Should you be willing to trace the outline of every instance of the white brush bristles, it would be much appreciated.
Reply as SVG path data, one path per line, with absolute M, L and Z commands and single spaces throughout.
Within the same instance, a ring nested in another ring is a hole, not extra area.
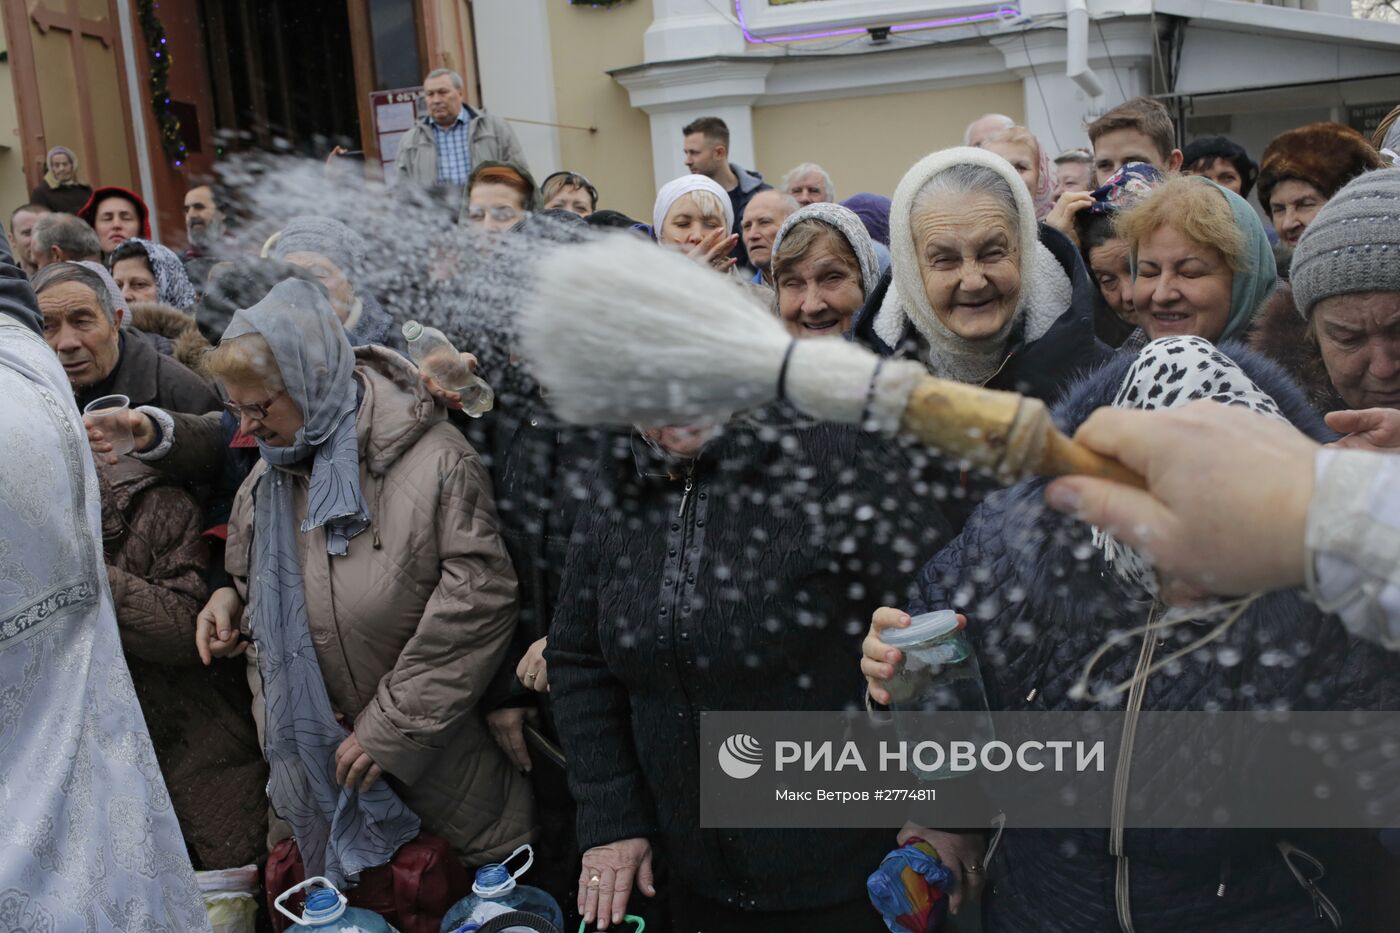
M 532 371 L 548 392 L 551 406 L 562 419 L 579 424 L 652 425 L 683 424 L 706 419 L 726 420 L 734 412 L 761 406 L 776 397 L 776 377 L 790 338 L 778 320 L 751 298 L 734 281 L 675 252 L 626 234 L 612 234 L 587 244 L 557 248 L 539 263 L 536 287 L 520 318 L 521 344 Z
M 726 420 L 736 412 L 757 408 L 778 398 L 778 377 L 792 338 L 780 321 L 733 280 L 676 253 L 629 235 L 613 234 L 587 244 L 559 247 L 539 262 L 536 286 L 520 317 L 521 347 L 558 417 L 577 424 L 655 426 Z M 786 395 L 792 403 L 812 417 L 893 431 L 922 366 L 889 362 L 875 379 L 879 359 L 873 353 L 842 338 L 799 339 L 786 369 Z

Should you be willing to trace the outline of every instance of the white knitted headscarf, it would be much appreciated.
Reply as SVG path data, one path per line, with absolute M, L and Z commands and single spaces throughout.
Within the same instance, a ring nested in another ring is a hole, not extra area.
M 716 182 L 704 175 L 691 174 L 674 179 L 666 184 L 659 190 L 654 204 L 653 225 L 654 236 L 659 240 L 666 217 L 674 205 L 682 196 L 697 191 L 706 191 L 716 196 L 725 215 L 725 230 L 732 230 L 734 226 L 734 217 L 732 201 L 728 193 Z
M 995 153 L 971 147 L 957 147 L 930 154 L 905 173 L 894 194 L 890 218 L 890 242 L 892 283 L 874 321 L 874 330 L 887 345 L 896 346 L 902 338 L 907 319 L 926 342 L 925 363 L 933 374 L 967 383 L 983 384 L 993 376 L 1004 362 L 1007 344 L 1016 328 L 1023 324 L 1026 341 L 1039 339 L 1068 308 L 1073 296 L 1073 286 L 1055 256 L 1040 242 L 1035 210 L 1029 191 L 1010 163 Z M 939 320 L 931 307 L 923 283 L 912 227 L 912 214 L 915 198 L 929 180 L 957 165 L 977 165 L 994 171 L 1007 181 L 1019 219 L 1019 244 L 1021 287 L 1017 310 L 998 334 L 977 342 L 958 336 Z

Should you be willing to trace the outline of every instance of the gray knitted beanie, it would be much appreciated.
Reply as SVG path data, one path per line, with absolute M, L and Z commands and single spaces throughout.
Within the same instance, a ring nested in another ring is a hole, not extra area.
M 1319 301 L 1337 295 L 1371 291 L 1400 292 L 1400 169 L 1386 168 L 1366 172 L 1345 185 L 1327 202 L 1304 232 L 1293 256 L 1290 279 L 1296 306 L 1307 320 Z
M 284 260 L 288 254 L 299 252 L 313 252 L 324 256 L 336 265 L 353 283 L 367 252 L 366 242 L 359 234 L 335 219 L 319 216 L 302 216 L 291 221 L 282 231 L 271 252 L 271 258 Z

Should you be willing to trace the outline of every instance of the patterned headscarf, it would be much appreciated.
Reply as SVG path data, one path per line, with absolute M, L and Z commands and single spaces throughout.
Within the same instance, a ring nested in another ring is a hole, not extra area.
M 1094 202 L 1085 209 L 1089 215 L 1109 215 L 1130 208 L 1143 199 L 1163 180 L 1163 175 L 1154 167 L 1144 162 L 1131 162 L 1124 165 L 1110 177 L 1106 183 L 1092 192 Z
M 132 238 L 125 242 L 138 245 L 145 253 L 156 282 L 157 301 L 186 312 L 191 312 L 197 299 L 195 290 L 179 257 L 166 246 L 141 238 Z

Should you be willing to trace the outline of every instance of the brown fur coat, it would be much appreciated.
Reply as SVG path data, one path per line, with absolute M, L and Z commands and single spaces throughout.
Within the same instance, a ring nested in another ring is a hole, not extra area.
M 1309 322 L 1297 310 L 1290 287 L 1279 288 L 1258 313 L 1248 339 L 1250 347 L 1278 363 L 1304 391 L 1310 403 L 1321 414 L 1348 408 L 1333 386 L 1324 365 L 1320 349 Z

